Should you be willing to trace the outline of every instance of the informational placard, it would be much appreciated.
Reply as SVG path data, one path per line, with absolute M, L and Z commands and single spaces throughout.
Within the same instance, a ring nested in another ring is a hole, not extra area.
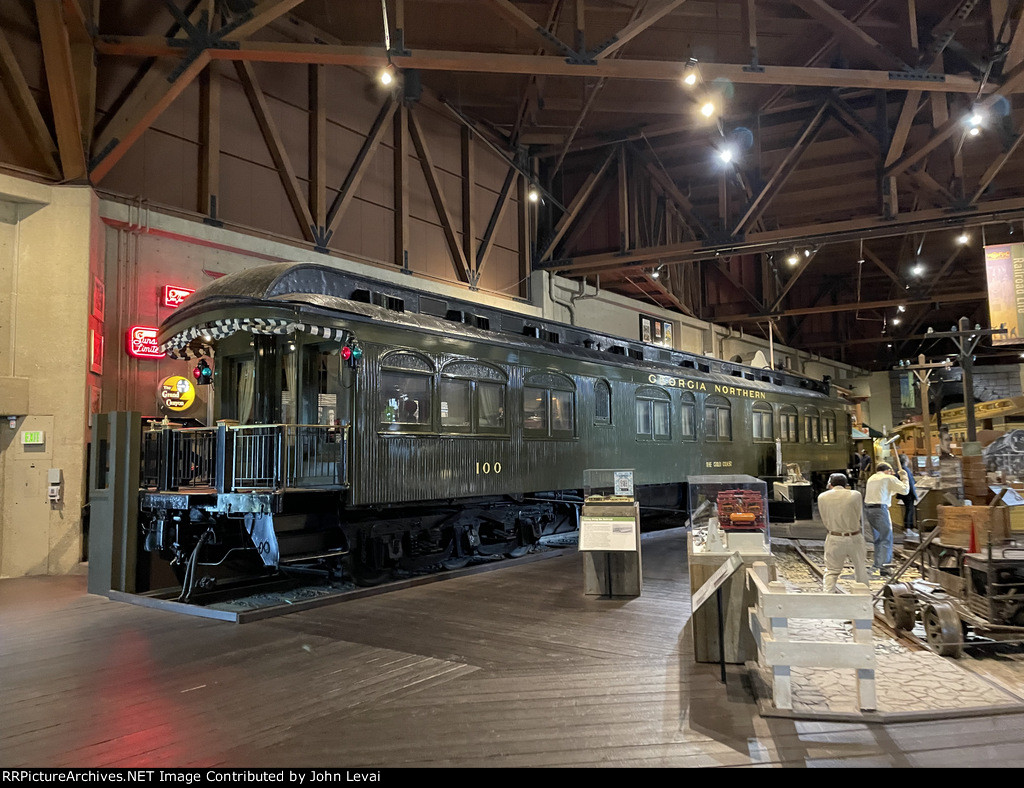
M 593 516 L 583 515 L 580 522 L 580 532 L 578 550 L 583 551 L 637 551 L 636 527 L 637 523 L 635 516 Z
M 691 611 L 695 612 L 724 584 L 727 579 L 741 567 L 743 563 L 739 552 L 734 552 L 691 597 Z
M 614 471 L 614 495 L 619 496 L 623 496 L 632 498 L 634 494 L 633 485 L 633 471 Z

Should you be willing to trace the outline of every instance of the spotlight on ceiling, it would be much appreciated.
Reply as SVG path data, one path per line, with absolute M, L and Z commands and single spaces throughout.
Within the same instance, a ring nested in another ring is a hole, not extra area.
M 957 236 L 957 243 L 961 245 L 966 245 L 969 241 L 969 237 L 966 232 L 963 232 Z
M 732 148 L 727 146 L 719 150 L 718 155 L 720 159 L 723 163 L 729 163 L 733 160 L 734 156 L 734 152 Z
M 901 322 L 901 318 L 895 316 L 892 320 L 893 325 L 899 325 Z
M 703 116 L 709 118 L 714 114 L 715 110 L 715 106 L 713 102 L 708 99 L 702 106 L 700 111 Z
M 389 65 L 380 71 L 378 78 L 381 84 L 385 86 L 391 85 L 394 79 L 393 67 Z
M 797 264 L 799 262 L 799 258 L 795 251 L 787 258 L 788 264 L 792 266 Z
M 537 202 L 539 199 L 539 191 L 535 188 L 531 188 L 528 193 L 528 199 L 532 202 Z
M 918 262 L 918 263 L 914 265 L 911 271 L 915 276 L 920 276 L 924 274 L 925 268 L 922 263 Z
M 682 82 L 688 86 L 692 86 L 696 84 L 698 78 L 697 59 L 690 57 L 684 67 Z

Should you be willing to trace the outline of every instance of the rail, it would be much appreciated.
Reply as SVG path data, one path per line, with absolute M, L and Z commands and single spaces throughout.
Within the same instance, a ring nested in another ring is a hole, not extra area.
M 239 425 L 221 425 L 211 428 L 158 428 L 143 434 L 141 484 L 144 489 L 171 491 L 213 488 L 217 493 L 261 490 L 276 491 L 289 488 L 310 489 L 345 487 L 348 481 L 347 454 L 347 426 L 274 424 L 257 426 Z
M 792 668 L 851 669 L 856 671 L 856 688 L 858 708 L 862 711 L 876 710 L 875 658 L 872 640 L 873 605 L 869 587 L 855 583 L 852 594 L 788 593 L 783 583 L 770 581 L 767 564 L 758 561 L 747 573 L 747 583 L 756 590 L 756 603 L 748 611 L 751 632 L 757 645 L 758 664 L 771 678 L 773 701 L 776 709 L 793 709 Z M 819 620 L 848 620 L 853 622 L 853 642 L 819 641 L 794 638 L 789 623 L 796 619 Z

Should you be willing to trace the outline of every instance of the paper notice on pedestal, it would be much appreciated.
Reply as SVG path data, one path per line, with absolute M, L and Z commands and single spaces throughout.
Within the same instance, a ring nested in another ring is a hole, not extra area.
M 582 516 L 580 522 L 579 551 L 637 551 L 636 526 L 636 517 L 592 516 Z

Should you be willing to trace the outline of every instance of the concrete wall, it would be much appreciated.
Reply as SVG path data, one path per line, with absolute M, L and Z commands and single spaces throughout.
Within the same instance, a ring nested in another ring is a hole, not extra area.
M 40 574 L 67 574 L 82 561 L 81 515 L 84 498 L 88 414 L 91 385 L 97 378 L 90 373 L 89 318 L 94 268 L 99 264 L 96 239 L 97 201 L 91 189 L 78 187 L 45 187 L 0 174 L 0 376 L 0 463 L 0 577 Z M 50 468 L 60 468 L 64 479 L 63 498 L 58 504 L 47 501 L 47 476 Z M 22 445 L 25 431 L 43 431 L 44 442 L 39 445 Z

